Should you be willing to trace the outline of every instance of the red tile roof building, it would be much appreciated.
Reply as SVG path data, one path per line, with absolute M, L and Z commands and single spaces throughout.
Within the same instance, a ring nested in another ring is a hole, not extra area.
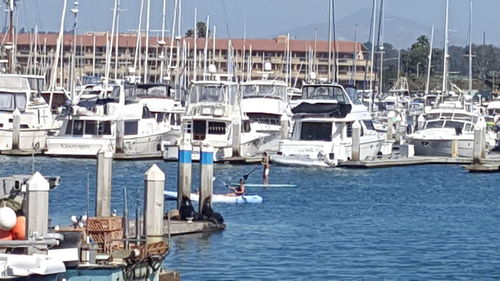
M 252 78 L 258 78 L 263 68 L 263 62 L 270 62 L 275 78 L 285 79 L 287 61 L 286 52 L 288 45 L 287 36 L 280 36 L 274 39 L 224 39 L 208 40 L 208 55 L 209 63 L 215 64 L 219 72 L 226 72 L 228 59 L 231 56 L 234 64 L 235 74 L 247 78 L 248 60 L 251 49 Z M 36 55 L 34 49 L 35 39 L 33 34 L 17 34 L 16 70 L 22 72 L 45 74 L 50 71 L 56 48 L 57 34 L 38 34 Z M 328 42 L 321 41 L 290 40 L 289 45 L 291 54 L 292 84 L 297 79 L 299 83 L 313 70 L 318 78 L 328 78 L 329 52 Z M 331 63 L 330 75 L 333 79 L 336 71 L 339 83 L 355 83 L 361 88 L 365 80 L 369 82 L 369 61 L 365 58 L 366 48 L 360 43 L 341 41 L 331 44 L 331 50 L 336 52 L 337 56 L 336 63 Z M 103 76 L 105 69 L 107 34 L 101 32 L 78 35 L 76 39 L 77 47 L 76 74 L 80 76 L 94 75 Z M 118 66 L 115 68 L 115 45 L 113 49 L 113 57 L 110 69 L 111 77 L 114 78 L 116 68 L 118 79 L 130 75 L 130 69 L 134 64 L 136 44 L 136 34 L 120 34 L 118 52 Z M 184 67 L 183 73 L 193 74 L 193 59 L 194 49 L 193 38 L 174 39 L 172 58 L 172 66 L 177 66 L 184 63 L 176 57 L 186 57 L 188 63 Z M 158 37 L 150 37 L 149 42 L 148 72 L 150 81 L 160 81 L 160 72 L 162 45 Z M 65 34 L 64 39 L 63 72 L 67 80 L 71 59 L 73 39 L 72 34 Z M 204 56 L 205 38 L 199 38 L 196 45 L 197 49 L 198 67 L 197 75 L 201 78 Z M 165 62 L 164 77 L 169 73 L 174 77 L 176 70 L 168 71 L 167 67 L 170 56 L 170 38 L 165 38 Z M 145 51 L 145 36 L 142 36 L 141 60 L 136 67 L 135 75 L 142 75 L 143 64 Z M 187 56 L 181 54 L 182 48 L 187 50 Z M 229 45 L 233 51 L 232 55 L 228 56 Z M 5 45 L 4 35 L 0 35 L 0 39 Z M 6 59 L 6 54 L 2 50 L 2 57 Z M 367 68 L 368 74 L 364 74 Z

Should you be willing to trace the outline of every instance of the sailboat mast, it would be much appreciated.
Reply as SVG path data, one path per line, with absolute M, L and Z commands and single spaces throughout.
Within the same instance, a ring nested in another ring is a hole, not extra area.
M 10 0 L 9 2 L 9 6 L 8 10 L 9 14 L 9 20 L 8 43 L 10 43 L 10 47 L 8 50 L 9 54 L 8 55 L 8 60 L 9 70 L 10 74 L 15 72 L 15 45 L 16 45 L 14 41 L 15 39 L 14 17 L 14 9 L 15 5 L 14 0 Z
M 137 31 L 136 44 L 134 59 L 133 71 L 134 73 L 137 69 L 138 62 L 140 58 L 141 40 L 142 35 L 141 34 L 142 24 L 142 20 L 144 4 L 145 0 L 141 0 L 140 11 L 138 27 Z
M 369 110 L 371 113 L 372 109 L 372 108 L 371 104 L 373 99 L 373 90 L 374 63 L 375 43 L 375 28 L 376 14 L 377 0 L 373 0 L 372 19 L 372 24 L 371 22 L 372 27 L 371 34 L 371 40 L 370 71 L 370 88 L 369 86 L 370 92 L 370 103 Z
M 434 35 L 434 24 L 432 27 L 431 34 L 429 52 L 428 59 L 427 76 L 425 92 L 425 96 L 429 94 L 430 83 L 430 79 L 432 64 L 433 47 Z
M 146 12 L 146 28 L 145 49 L 144 70 L 144 75 L 143 82 L 146 83 L 149 81 L 149 72 L 148 74 L 149 67 L 148 63 L 149 59 L 149 40 L 150 20 L 151 4 L 151 0 L 147 0 L 146 5 L 147 5 Z
M 445 24 L 445 31 L 444 54 L 443 71 L 442 90 L 442 94 L 448 94 L 448 62 L 449 56 L 448 51 L 449 37 L 448 39 L 449 33 L 449 0 L 446 0 Z
M 469 48 L 469 53 L 468 57 L 469 61 L 469 68 L 468 72 L 469 78 L 469 95 L 472 91 L 473 81 L 472 78 L 472 0 L 470 0 L 469 3 L 469 30 L 468 34 Z
M 331 73 L 332 67 L 332 10 L 333 0 L 330 0 L 329 3 L 329 16 L 328 35 L 328 81 L 331 81 L 332 77 Z
M 165 54 L 165 29 L 166 11 L 166 7 L 167 3 L 166 0 L 163 0 L 162 19 L 162 31 L 160 44 L 159 44 L 161 48 L 161 53 L 160 57 L 161 61 L 160 66 L 160 77 L 159 81 L 160 83 L 163 82 L 163 78 L 164 74 L 163 75 L 164 70 Z

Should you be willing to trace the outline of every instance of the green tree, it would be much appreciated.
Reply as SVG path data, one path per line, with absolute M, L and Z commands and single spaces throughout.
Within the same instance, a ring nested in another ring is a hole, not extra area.
M 196 24 L 197 34 L 198 38 L 206 38 L 207 34 L 207 27 L 205 23 L 203 22 L 199 22 Z M 187 37 L 194 37 L 194 30 L 192 29 L 188 29 L 185 35 Z

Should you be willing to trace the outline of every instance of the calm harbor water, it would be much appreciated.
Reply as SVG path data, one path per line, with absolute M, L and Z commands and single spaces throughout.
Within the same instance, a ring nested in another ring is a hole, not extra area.
M 368 170 L 319 169 L 291 168 L 271 166 L 271 183 L 297 184 L 298 188 L 247 188 L 249 192 L 261 195 L 265 199 L 262 205 L 215 205 L 214 209 L 223 215 L 228 226 L 226 231 L 209 235 L 194 235 L 172 238 L 172 249 L 166 261 L 168 268 L 180 270 L 183 280 L 305 280 L 360 279 L 500 279 L 500 174 L 469 174 L 459 166 L 443 166 L 432 165 Z M 91 191 L 93 195 L 95 179 L 95 159 L 62 159 L 35 157 L 35 167 L 45 175 L 60 175 L 63 183 L 51 194 L 51 216 L 54 223 L 68 224 L 70 215 L 82 215 L 87 207 L 86 193 L 87 175 L 90 175 Z M 175 189 L 177 164 L 158 161 L 114 162 L 113 187 L 113 207 L 121 215 L 123 203 L 123 187 L 127 187 L 129 206 L 133 214 L 137 195 L 142 196 L 143 174 L 154 162 L 167 173 L 167 189 Z M 31 172 L 31 158 L 0 157 L 1 176 Z M 251 170 L 254 166 L 226 165 L 215 165 L 215 176 L 227 182 L 235 182 L 242 175 Z M 249 177 L 248 183 L 260 183 L 260 168 Z M 215 192 L 220 193 L 227 192 L 220 181 L 216 181 Z M 174 201 L 167 201 L 167 208 L 174 208 Z M 194 184 L 198 180 L 195 170 Z

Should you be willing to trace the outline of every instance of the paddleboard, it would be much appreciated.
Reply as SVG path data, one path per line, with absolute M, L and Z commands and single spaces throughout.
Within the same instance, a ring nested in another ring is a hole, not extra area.
M 297 185 L 289 184 L 257 184 L 253 184 L 249 183 L 251 184 L 245 184 L 245 187 L 279 187 L 288 188 L 297 187 Z M 237 186 L 240 184 L 235 184 L 232 186 Z
M 213 194 L 212 197 L 212 203 L 262 203 L 263 201 L 262 197 L 258 195 L 253 195 L 233 196 L 229 196 L 222 194 Z M 171 191 L 164 191 L 164 196 L 168 199 L 176 199 L 177 197 L 177 192 Z M 191 193 L 190 196 L 190 200 L 194 201 L 198 201 L 199 199 L 199 194 L 195 193 Z

